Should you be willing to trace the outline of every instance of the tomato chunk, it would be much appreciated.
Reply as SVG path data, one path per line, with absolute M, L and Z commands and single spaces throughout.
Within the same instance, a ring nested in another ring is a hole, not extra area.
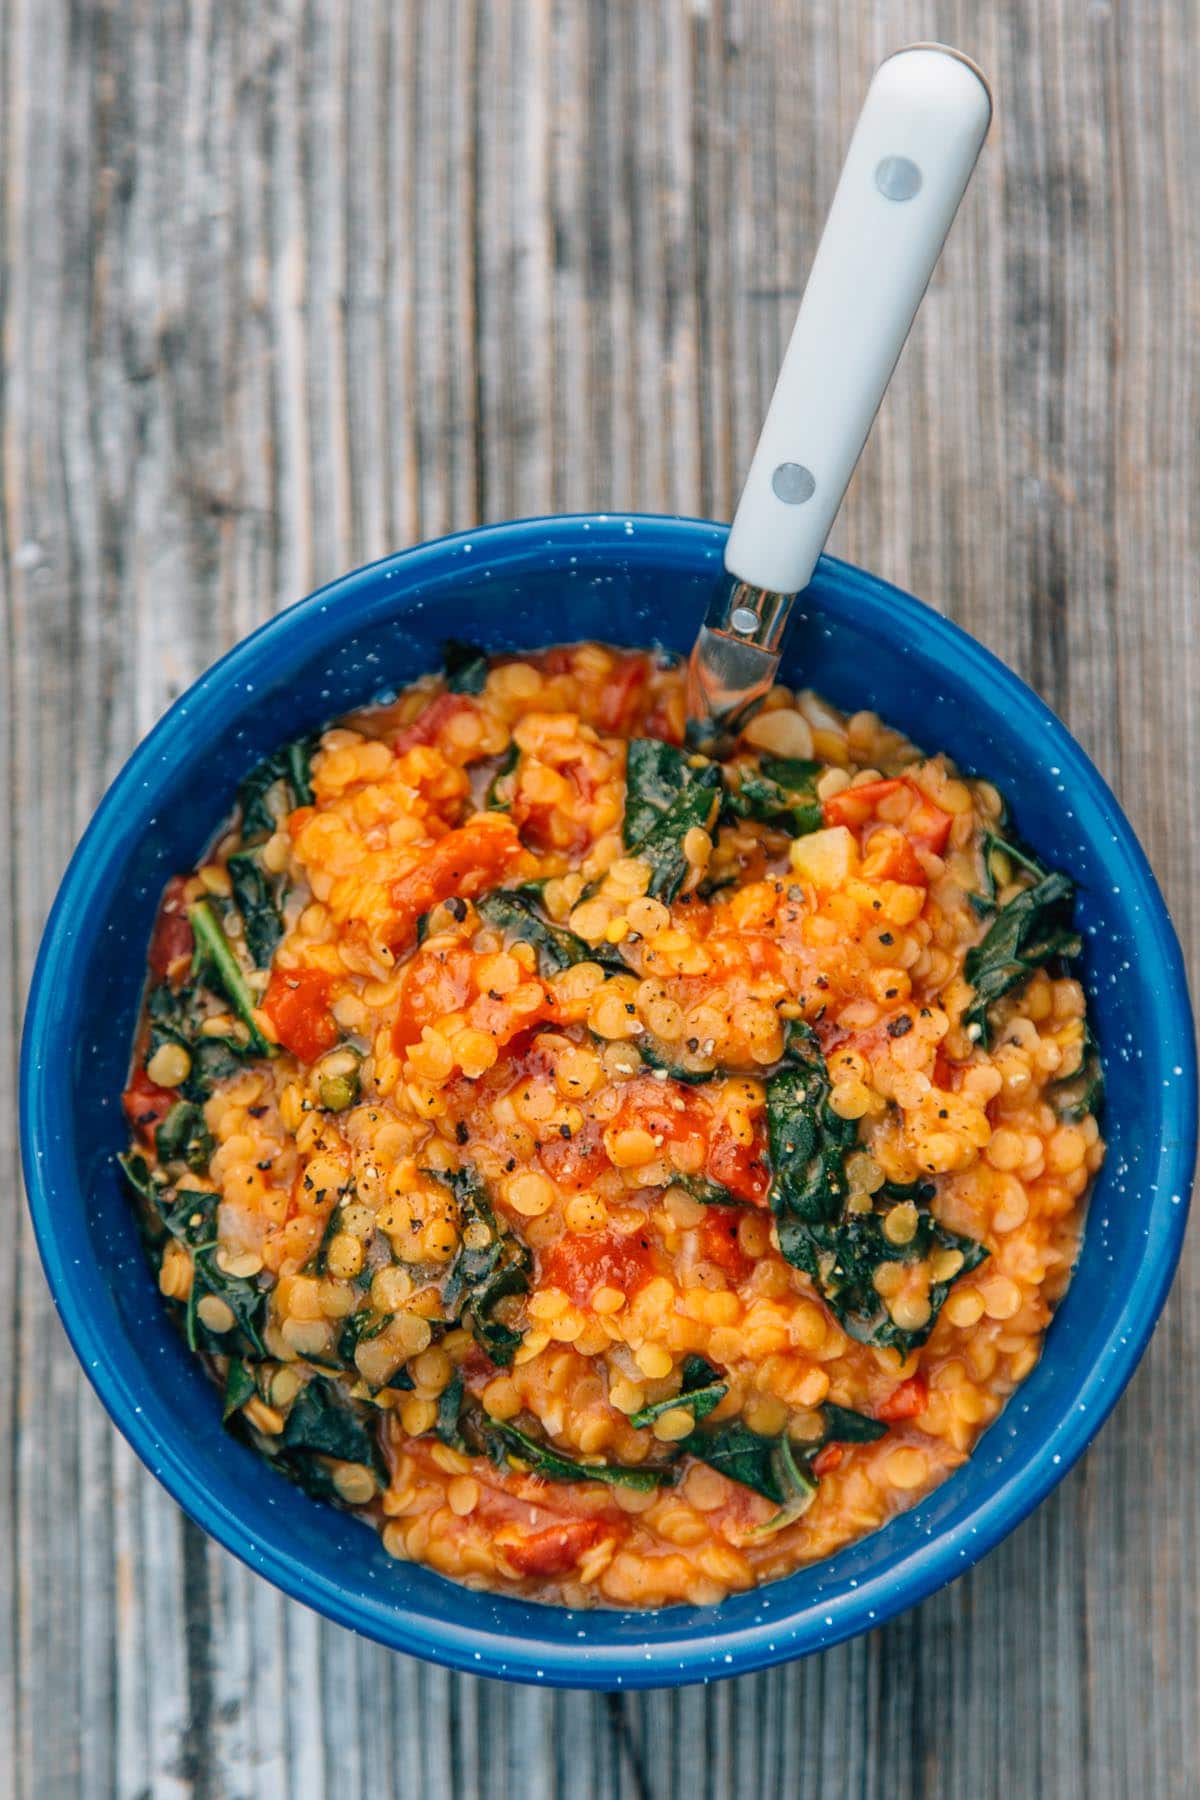
M 731 1206 L 706 1206 L 704 1216 L 699 1227 L 701 1250 L 704 1260 L 715 1264 L 727 1274 L 735 1284 L 745 1279 L 753 1267 L 753 1261 L 742 1249 L 738 1240 L 738 1226 L 742 1208 Z
M 603 1522 L 597 1519 L 579 1519 L 564 1522 L 523 1537 L 499 1543 L 504 1557 L 520 1575 L 528 1577 L 547 1577 L 561 1575 L 576 1567 L 584 1553 L 594 1546 L 605 1530 Z
M 877 781 L 846 788 L 823 801 L 823 819 L 826 827 L 841 826 L 856 831 L 876 814 L 879 802 L 900 791 L 904 784 L 898 779 L 882 779 Z
M 643 656 L 632 655 L 622 659 L 605 684 L 600 697 L 596 723 L 600 730 L 611 732 L 627 730 L 632 724 L 647 672 L 646 660 Z
M 868 839 L 862 873 L 865 880 L 887 880 L 908 885 L 926 886 L 928 879 L 911 841 L 899 828 L 881 825 Z
M 823 802 L 823 819 L 827 827 L 841 825 L 857 832 L 878 814 L 879 803 L 907 788 L 913 801 L 901 826 L 904 835 L 917 847 L 941 856 L 944 851 L 952 823 L 952 816 L 932 802 L 915 782 L 907 779 L 893 778 L 846 788 Z
M 877 1409 L 877 1417 L 888 1423 L 894 1423 L 915 1418 L 925 1410 L 928 1402 L 928 1384 L 924 1375 L 919 1372 L 899 1385 L 893 1392 Z
M 405 969 L 401 987 L 399 1007 L 393 1031 L 393 1043 L 400 1053 L 420 1040 L 423 1027 L 450 1013 L 460 1011 L 466 1006 L 471 990 L 470 976 L 473 960 L 472 952 L 467 944 L 454 944 L 436 950 L 425 948 L 417 951 Z
M 604 1142 L 602 1123 L 594 1119 L 586 1119 L 581 1129 L 569 1138 L 551 1138 L 539 1147 L 538 1156 L 546 1172 L 560 1187 L 575 1191 L 591 1186 L 611 1165 Z
M 830 1472 L 842 1463 L 844 1456 L 844 1447 L 836 1443 L 828 1443 L 818 1453 L 812 1462 L 812 1472 L 819 1478 Z
M 434 905 L 455 896 L 472 897 L 495 885 L 509 863 L 521 853 L 522 848 L 511 819 L 504 815 L 486 815 L 448 833 L 434 844 L 416 867 L 393 883 L 391 897 L 395 920 L 391 946 L 397 950 L 404 948 L 414 939 L 418 919 Z
M 276 971 L 272 973 L 261 1007 L 274 1025 L 279 1042 L 302 1062 L 310 1064 L 339 1041 L 340 1032 L 329 1008 L 330 976 L 319 970 Z
M 434 743 L 450 719 L 476 710 L 470 698 L 461 694 L 445 692 L 431 700 L 412 722 L 397 734 L 393 746 L 396 754 L 401 755 L 411 748 Z
M 561 1288 L 575 1303 L 585 1302 L 601 1286 L 613 1287 L 628 1295 L 642 1288 L 655 1272 L 656 1258 L 653 1240 L 644 1232 L 621 1235 L 610 1230 L 582 1234 L 567 1232 L 540 1255 L 541 1285 Z
M 186 877 L 176 875 L 167 885 L 151 937 L 148 953 L 149 968 L 160 982 L 180 973 L 180 965 L 192 957 L 194 945 L 193 934 L 185 913 L 183 896 L 186 885 Z
M 147 1146 L 152 1146 L 156 1129 L 179 1097 L 176 1091 L 160 1087 L 151 1080 L 143 1068 L 139 1067 L 132 1076 L 129 1085 L 122 1095 L 122 1105 L 130 1126 Z
M 710 1145 L 706 1167 L 709 1176 L 739 1199 L 757 1206 L 765 1204 L 769 1186 L 769 1176 L 765 1156 L 765 1142 L 758 1133 L 750 1144 L 744 1144 L 734 1137 L 726 1125 L 722 1123 Z
M 940 856 L 944 853 L 953 820 L 951 815 L 931 801 L 915 783 L 908 782 L 909 786 L 916 797 L 915 803 L 904 823 L 904 830 L 916 845 Z

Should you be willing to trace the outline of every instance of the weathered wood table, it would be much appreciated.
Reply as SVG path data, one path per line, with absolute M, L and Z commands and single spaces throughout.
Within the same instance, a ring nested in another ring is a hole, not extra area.
M 176 692 L 254 623 L 340 570 L 426 536 L 502 516 L 605 506 L 729 516 L 853 119 L 874 63 L 906 40 L 942 36 L 973 52 L 996 79 L 997 121 L 832 544 L 952 614 L 1029 677 L 1090 749 L 1139 825 L 1194 960 L 1200 944 L 1195 769 L 1200 749 L 1200 509 L 1197 505 L 1200 87 L 1195 4 L 1104 0 L 691 0 L 5 0 L 0 7 L 3 652 L 0 763 L 7 829 L 0 990 L 13 1037 L 39 931 L 63 865 L 106 781 Z M 801 1665 L 703 1690 L 614 1698 L 534 1692 L 453 1677 L 360 1642 L 281 1598 L 188 1524 L 110 1428 L 55 1322 L 20 1199 L 7 1043 L 0 1085 L 1 1258 L 0 1791 L 38 1800 L 61 1796 L 667 1796 L 1110 1797 L 1199 1791 L 1200 1265 L 1191 1254 L 1140 1376 L 1083 1466 L 985 1565 L 886 1630 Z

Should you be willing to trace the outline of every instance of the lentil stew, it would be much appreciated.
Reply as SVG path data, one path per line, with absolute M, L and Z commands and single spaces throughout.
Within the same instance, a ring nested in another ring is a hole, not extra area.
M 1073 975 L 1072 886 L 1014 841 L 998 791 L 919 751 L 869 712 L 846 718 L 812 694 L 777 689 L 723 762 L 685 749 L 682 671 L 665 657 L 583 643 L 519 659 L 448 646 L 445 671 L 271 756 L 242 783 L 237 811 L 200 868 L 169 883 L 148 951 L 149 984 L 124 1102 L 134 1141 L 125 1159 L 163 1291 L 222 1387 L 226 1420 L 287 1476 L 378 1526 L 387 1550 L 469 1583 L 570 1605 L 708 1603 L 818 1559 L 881 1525 L 953 1472 L 1032 1367 L 1078 1251 L 1087 1187 L 1101 1160 L 1099 1057 Z

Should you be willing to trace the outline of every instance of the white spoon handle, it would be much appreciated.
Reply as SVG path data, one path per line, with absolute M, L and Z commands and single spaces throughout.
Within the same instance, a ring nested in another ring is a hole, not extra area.
M 871 83 L 852 140 L 727 543 L 725 566 L 735 579 L 772 593 L 790 595 L 808 585 L 982 146 L 991 117 L 991 97 L 981 74 L 959 53 L 937 46 L 918 46 L 898 52 L 882 64 Z

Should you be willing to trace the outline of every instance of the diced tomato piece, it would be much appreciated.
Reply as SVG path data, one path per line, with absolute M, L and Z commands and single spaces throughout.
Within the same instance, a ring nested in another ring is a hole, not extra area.
M 709 1148 L 705 1172 L 739 1199 L 757 1206 L 765 1204 L 769 1186 L 769 1173 L 766 1162 L 764 1141 L 758 1133 L 750 1144 L 744 1144 L 734 1137 L 726 1125 L 721 1123 Z
M 877 1408 L 876 1417 L 890 1424 L 918 1417 L 925 1409 L 928 1402 L 928 1384 L 924 1375 L 918 1372 L 898 1386 L 888 1398 Z
M 867 880 L 888 880 L 909 885 L 926 886 L 928 878 L 907 835 L 897 827 L 881 826 L 869 835 L 861 874 Z
M 319 970 L 276 971 L 272 973 L 261 1007 L 274 1025 L 279 1042 L 302 1062 L 310 1064 L 339 1041 L 340 1032 L 329 1008 L 330 976 Z
M 578 852 L 588 844 L 591 836 L 586 813 L 595 795 L 596 785 L 584 761 L 579 759 L 559 765 L 555 771 L 569 785 L 571 796 L 558 804 L 530 798 L 530 785 L 523 779 L 514 796 L 510 815 L 524 842 L 535 850 Z M 570 837 L 565 839 L 560 830 L 564 816 L 571 825 Z M 532 791 L 537 792 L 536 779 Z
M 194 945 L 193 934 L 186 915 L 183 896 L 186 885 L 186 877 L 176 875 L 167 885 L 151 937 L 148 954 L 149 967 L 160 982 L 180 973 L 180 966 L 192 957 Z
M 940 856 L 944 853 L 953 820 L 951 815 L 931 801 L 915 783 L 907 782 L 915 797 L 915 802 L 904 823 L 904 832 L 917 846 Z
M 477 710 L 469 696 L 445 691 L 431 700 L 410 724 L 397 733 L 393 747 L 398 756 L 419 745 L 429 745 L 434 743 L 450 719 Z
M 175 1091 L 158 1086 L 148 1076 L 143 1068 L 139 1066 L 122 1096 L 122 1104 L 130 1126 L 147 1146 L 152 1146 L 156 1130 L 179 1097 Z
M 722 1269 L 735 1284 L 745 1279 L 753 1267 L 753 1261 L 742 1249 L 738 1240 L 738 1227 L 741 1209 L 733 1206 L 706 1206 L 704 1216 L 699 1227 L 702 1256 Z
M 562 1575 L 576 1567 L 583 1555 L 595 1545 L 607 1527 L 599 1519 L 578 1519 L 564 1522 L 512 1541 L 498 1540 L 498 1545 L 506 1561 L 522 1576 L 543 1578 Z
M 435 949 L 425 948 L 418 950 L 407 965 L 402 978 L 398 1011 L 393 1030 L 393 1044 L 400 1053 L 420 1040 L 423 1027 L 450 1013 L 462 1010 L 466 1005 L 471 992 L 470 974 L 474 958 L 468 944 L 453 944 Z
M 553 1137 L 540 1146 L 538 1155 L 547 1173 L 561 1188 L 579 1191 L 592 1185 L 611 1165 L 605 1148 L 602 1123 L 588 1118 L 579 1131 L 570 1138 Z
M 646 1231 L 623 1235 L 610 1231 L 580 1234 L 567 1232 L 540 1255 L 540 1285 L 559 1287 L 575 1302 L 585 1302 L 600 1286 L 611 1286 L 628 1295 L 641 1288 L 654 1274 L 657 1262 L 654 1241 Z
M 568 673 L 573 669 L 576 647 L 571 645 L 562 645 L 551 648 L 532 659 L 545 675 L 552 676 Z
M 480 817 L 440 838 L 429 850 L 416 867 L 393 883 L 391 897 L 395 920 L 392 936 L 392 949 L 404 949 L 414 938 L 418 919 L 433 906 L 454 896 L 472 897 L 495 885 L 508 865 L 523 850 L 510 817 L 497 814 Z
M 836 1443 L 828 1443 L 817 1453 L 812 1465 L 812 1472 L 819 1478 L 837 1468 L 844 1459 L 844 1447 Z
M 647 673 L 647 664 L 644 656 L 632 655 L 621 659 L 613 673 L 605 683 L 600 699 L 596 721 L 599 729 L 610 732 L 617 732 L 628 729 L 633 719 Z
M 898 779 L 882 779 L 877 781 L 846 788 L 823 801 L 823 819 L 826 827 L 841 826 L 856 831 L 876 814 L 879 803 L 889 796 L 898 792 L 904 784 Z
M 823 819 L 827 827 L 841 825 L 858 832 L 872 818 L 877 816 L 880 802 L 907 787 L 912 798 L 910 809 L 900 828 L 913 845 L 939 855 L 944 852 L 952 822 L 951 815 L 935 805 L 912 780 L 894 778 L 847 788 L 825 800 L 823 804 Z

